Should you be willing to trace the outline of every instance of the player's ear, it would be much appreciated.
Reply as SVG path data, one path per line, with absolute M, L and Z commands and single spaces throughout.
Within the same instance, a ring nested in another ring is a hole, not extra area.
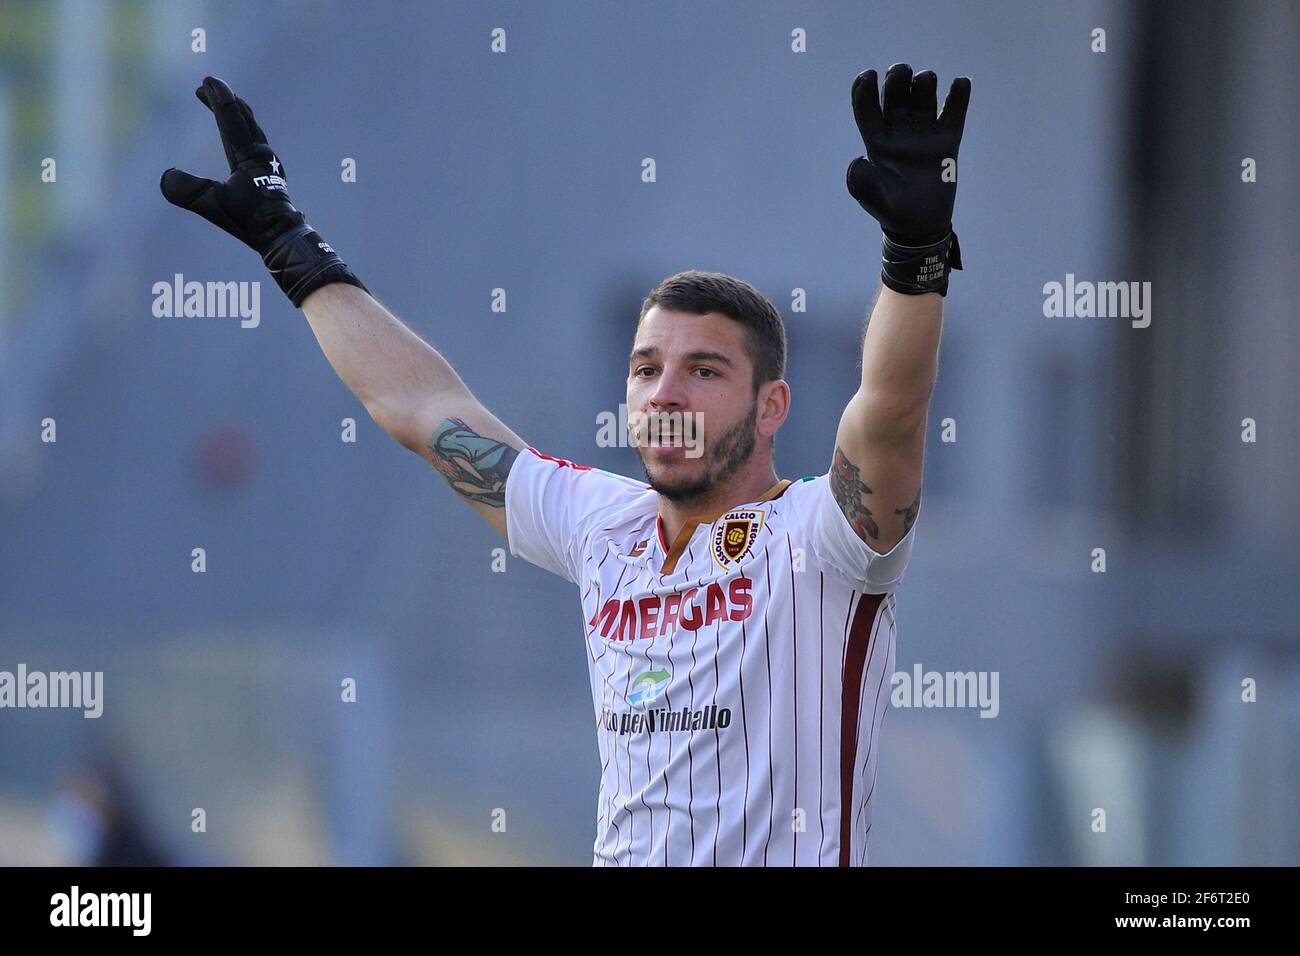
M 773 437 L 789 416 L 792 395 L 788 384 L 783 378 L 767 382 L 760 386 L 757 397 L 759 408 L 758 428 L 762 437 Z

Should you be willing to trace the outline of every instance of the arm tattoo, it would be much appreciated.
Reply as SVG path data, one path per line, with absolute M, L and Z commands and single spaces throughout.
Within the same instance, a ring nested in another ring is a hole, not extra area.
M 859 470 L 844 454 L 841 448 L 837 446 L 829 479 L 830 485 L 834 498 L 856 533 L 862 540 L 879 538 L 879 527 L 862 500 L 863 495 L 872 493 L 871 489 L 861 480 Z
M 516 449 L 501 441 L 484 437 L 476 432 L 460 419 L 448 418 L 439 423 L 428 443 L 430 460 L 454 490 L 468 500 L 496 507 L 504 507 L 506 478 L 519 453 Z
M 903 516 L 904 526 L 904 536 L 910 531 L 916 519 L 921 497 L 921 493 L 919 489 L 916 497 L 912 504 L 901 509 L 895 509 L 894 514 Z

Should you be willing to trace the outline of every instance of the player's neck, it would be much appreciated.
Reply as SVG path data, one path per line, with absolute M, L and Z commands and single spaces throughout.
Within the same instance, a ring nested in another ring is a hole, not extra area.
M 773 464 L 769 461 L 765 467 L 756 468 L 753 472 L 737 476 L 732 482 L 720 483 L 708 495 L 682 501 L 671 501 L 660 495 L 659 511 L 666 539 L 671 544 L 679 531 L 691 518 L 725 512 L 734 507 L 761 499 L 778 481 Z

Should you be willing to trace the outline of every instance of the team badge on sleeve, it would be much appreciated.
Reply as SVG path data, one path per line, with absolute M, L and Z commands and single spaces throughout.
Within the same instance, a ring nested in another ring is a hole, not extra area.
M 715 522 L 712 535 L 712 553 L 715 560 L 722 568 L 727 569 L 733 563 L 737 563 L 747 556 L 762 527 L 764 512 L 757 510 L 740 509 L 726 513 Z

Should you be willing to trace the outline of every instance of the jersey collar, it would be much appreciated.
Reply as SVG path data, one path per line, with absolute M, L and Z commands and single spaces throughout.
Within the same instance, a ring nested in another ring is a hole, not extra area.
M 729 512 L 747 503 L 741 503 L 710 514 L 693 515 L 687 518 L 670 547 L 665 542 L 661 515 L 656 517 L 656 536 L 665 556 L 660 574 L 670 574 L 674 572 L 677 563 L 700 524 L 713 522 Z M 780 497 L 792 482 L 790 479 L 780 479 L 752 504 L 766 502 Z

